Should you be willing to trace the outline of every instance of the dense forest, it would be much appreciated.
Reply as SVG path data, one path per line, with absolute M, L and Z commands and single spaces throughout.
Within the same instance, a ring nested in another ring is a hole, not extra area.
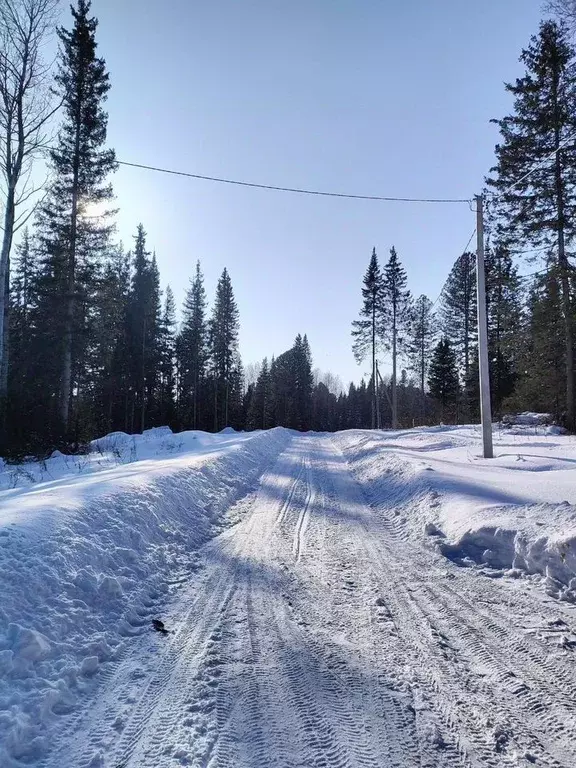
M 239 352 L 240 317 L 230 274 L 224 269 L 211 302 L 207 299 L 200 261 L 192 274 L 183 307 L 177 309 L 170 287 L 161 292 L 157 257 L 148 249 L 145 226 L 139 225 L 128 253 L 114 241 L 112 176 L 117 166 L 114 151 L 107 146 L 107 115 L 103 106 L 111 84 L 105 63 L 97 54 L 97 23 L 88 0 L 76 0 L 69 28 L 58 28 L 59 52 L 55 73 L 41 62 L 42 45 L 56 7 L 51 0 L 6 0 L 1 9 L 2 49 L 0 56 L 0 161 L 4 182 L 2 249 L 0 268 L 0 354 L 1 452 L 5 456 L 47 452 L 58 446 L 79 450 L 93 436 L 117 430 L 136 432 L 166 423 L 174 429 L 256 429 L 282 425 L 301 430 L 395 427 L 479 419 L 475 255 L 467 251 L 456 259 L 439 298 L 412 297 L 400 254 L 392 246 L 383 263 L 373 249 L 362 285 L 358 285 L 359 315 L 352 323 L 352 348 L 358 361 L 370 361 L 372 376 L 343 390 L 336 377 L 316 371 L 305 329 L 296 329 L 293 347 L 244 370 Z M 501 132 L 493 166 L 486 180 L 486 269 L 489 352 L 494 415 L 527 409 L 550 412 L 570 429 L 575 429 L 574 383 L 574 326 L 576 318 L 576 282 L 571 260 L 576 229 L 576 56 L 571 31 L 573 3 L 557 3 L 557 20 L 545 20 L 520 56 L 526 73 L 507 87 L 513 98 L 513 113 L 495 120 Z M 30 215 L 25 203 L 39 193 L 27 183 L 35 162 L 47 159 L 50 177 Z M 46 126 L 59 119 L 57 135 L 46 150 Z

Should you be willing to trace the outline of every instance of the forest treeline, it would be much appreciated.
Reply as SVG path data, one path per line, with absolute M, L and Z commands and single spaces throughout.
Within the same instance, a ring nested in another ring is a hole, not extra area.
M 255 429 L 282 425 L 302 430 L 331 430 L 477 420 L 479 413 L 475 257 L 467 251 L 456 259 L 438 301 L 412 296 L 400 254 L 392 247 L 383 261 L 374 248 L 359 294 L 360 314 L 352 325 L 352 347 L 359 362 L 370 361 L 371 377 L 342 391 L 333 378 L 314 375 L 312 352 L 303 328 L 290 349 L 261 361 L 254 376 L 246 378 L 238 348 L 240 319 L 230 274 L 224 269 L 209 303 L 199 261 L 196 265 L 179 315 L 170 287 L 161 292 L 157 256 L 149 250 L 144 225 L 138 225 L 129 252 L 114 241 L 112 176 L 117 167 L 114 151 L 107 146 L 107 116 L 104 107 L 111 81 L 97 49 L 97 23 L 88 0 L 76 0 L 69 28 L 58 27 L 59 51 L 55 71 L 41 63 L 42 45 L 54 18 L 55 0 L 5 0 L 0 7 L 0 161 L 5 191 L 0 274 L 0 353 L 1 453 L 7 456 L 81 447 L 94 436 L 117 430 L 135 432 L 168 423 L 173 429 Z M 507 87 L 514 100 L 513 113 L 495 121 L 500 131 L 495 163 L 486 181 L 487 219 L 486 276 L 492 399 L 495 416 L 506 410 L 546 410 L 574 430 L 574 326 L 576 319 L 576 283 L 571 261 L 576 233 L 576 56 L 568 23 L 571 17 L 565 13 L 566 20 L 545 20 L 520 56 L 526 73 Z M 26 205 L 39 191 L 27 185 L 35 161 L 46 157 L 47 127 L 56 115 L 60 125 L 48 151 L 49 180 L 29 219 Z

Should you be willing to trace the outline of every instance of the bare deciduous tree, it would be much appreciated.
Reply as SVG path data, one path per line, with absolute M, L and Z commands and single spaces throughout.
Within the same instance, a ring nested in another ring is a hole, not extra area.
M 57 0 L 0 0 L 0 171 L 2 178 L 2 242 L 0 254 L 0 372 L 0 399 L 6 396 L 5 345 L 7 306 L 7 291 L 10 253 L 15 232 L 26 222 L 31 214 L 30 203 L 41 188 L 32 181 L 33 162 L 41 155 L 47 142 L 47 128 L 55 111 L 50 90 L 50 67 L 44 61 L 42 55 L 44 45 L 55 24 Z
M 544 10 L 555 15 L 569 26 L 572 30 L 576 32 L 576 0 L 550 0 L 546 4 Z

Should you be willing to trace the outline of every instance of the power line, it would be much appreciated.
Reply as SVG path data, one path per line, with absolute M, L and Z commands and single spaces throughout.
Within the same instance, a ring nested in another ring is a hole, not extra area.
M 530 175 L 538 170 L 557 154 L 562 149 L 570 142 L 576 139 L 576 132 L 562 141 L 557 148 L 531 169 L 508 187 L 508 190 L 497 194 L 498 193 L 488 191 L 487 195 L 490 195 L 491 199 L 496 200 L 505 196 L 508 192 L 528 178 Z
M 176 170 L 125 161 L 117 161 L 119 165 L 196 179 L 247 187 L 318 196 L 353 199 L 383 201 L 390 202 L 422 203 L 457 204 L 470 203 L 469 199 L 425 198 L 415 198 L 369 195 L 353 194 L 313 190 L 301 188 L 294 188 L 215 177 L 197 174 Z
M 472 240 L 476 234 L 476 227 L 472 232 L 463 250 L 458 258 L 467 252 L 469 247 Z M 443 294 L 446 283 L 446 280 L 439 294 L 436 299 L 433 303 L 430 309 L 433 310 Z
M 516 275 L 517 280 L 523 280 L 549 272 L 549 270 L 547 269 L 542 269 L 535 272 L 530 273 L 521 275 Z

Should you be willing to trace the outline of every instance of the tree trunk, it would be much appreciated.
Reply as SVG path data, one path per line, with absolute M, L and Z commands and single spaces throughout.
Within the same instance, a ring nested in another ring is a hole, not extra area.
M 76 282 L 75 277 L 78 215 L 79 179 L 80 126 L 78 117 L 76 128 L 75 151 L 72 188 L 72 207 L 70 225 L 70 238 L 67 269 L 67 290 L 63 337 L 63 358 L 60 393 L 60 418 L 64 432 L 68 431 L 70 415 L 70 403 L 72 391 L 72 353 Z
M 8 379 L 10 348 L 10 259 L 8 256 L 8 266 L 5 277 L 4 301 L 3 324 L 3 333 L 2 358 L 0 366 L 0 399 L 7 399 L 8 391 Z M 4 427 L 6 416 L 5 409 L 2 409 L 2 414 L 4 421 Z
M 376 413 L 377 415 L 376 374 L 376 311 L 375 300 L 373 297 L 372 316 L 372 414 L 371 425 L 373 430 L 377 425 L 377 420 Z
M 146 368 L 145 363 L 145 355 L 146 347 L 145 343 L 146 339 L 146 320 L 144 319 L 142 331 L 142 344 L 141 355 L 142 359 L 141 376 L 141 409 L 140 430 L 143 434 L 145 427 L 146 405 L 146 379 L 145 372 Z
M 15 216 L 15 190 L 11 185 L 7 192 L 4 216 L 4 228 L 0 258 L 0 286 L 9 285 L 9 261 L 12 244 Z M 0 404 L 2 415 L 2 423 L 4 419 L 7 391 L 7 361 L 5 357 L 7 346 L 4 339 L 8 331 L 7 325 L 8 309 L 8 294 L 7 290 L 0 290 L 0 297 Z
M 397 384 L 396 380 L 397 376 L 397 345 L 396 310 L 394 307 L 393 317 L 392 340 L 392 421 L 392 429 L 398 429 L 397 406 L 398 406 L 397 399 Z
M 228 415 L 229 407 L 229 386 L 228 377 L 226 378 L 225 397 L 225 412 L 224 425 L 225 427 L 229 426 L 228 422 L 229 414 Z
M 574 339 L 571 300 L 570 293 L 569 265 L 565 249 L 565 212 L 564 193 L 562 173 L 560 128 L 558 116 L 558 75 L 555 71 L 553 90 L 554 94 L 556 118 L 554 131 L 555 153 L 555 186 L 557 210 L 557 228 L 558 258 L 562 295 L 562 305 L 565 327 L 566 359 L 566 426 L 573 432 L 575 428 L 574 377 Z
M 464 375 L 463 398 L 463 406 L 462 408 L 464 420 L 469 422 L 469 394 L 468 390 L 469 386 L 470 348 L 470 317 L 471 289 L 469 282 L 470 271 L 469 268 L 469 257 L 466 253 L 464 265 L 465 272 L 464 281 L 464 307 L 465 311 L 464 322 Z
M 421 359 L 420 363 L 421 367 L 420 374 L 421 372 L 421 397 L 422 419 L 422 425 L 425 425 L 426 413 L 425 379 L 425 346 L 424 323 L 424 312 L 422 316 L 421 337 Z
M 198 375 L 197 364 L 195 370 L 194 382 L 193 399 L 193 418 L 192 423 L 193 429 L 197 430 L 197 412 L 198 390 Z

